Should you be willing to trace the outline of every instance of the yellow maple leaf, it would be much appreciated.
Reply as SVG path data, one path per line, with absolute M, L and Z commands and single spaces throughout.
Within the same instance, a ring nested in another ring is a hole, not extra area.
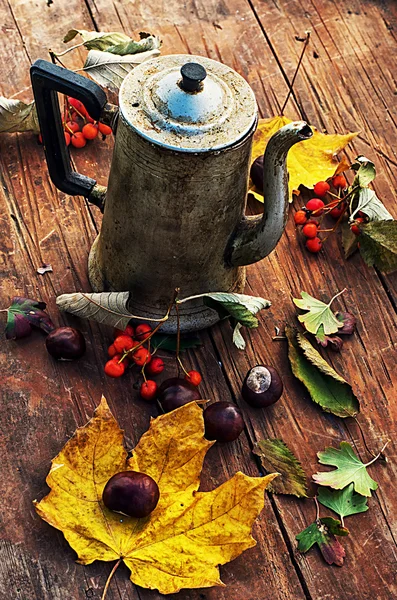
M 314 134 L 310 139 L 300 142 L 290 149 L 287 159 L 287 165 L 289 176 L 289 189 L 291 202 L 293 192 L 299 193 L 298 189 L 301 184 L 310 189 L 319 181 L 323 181 L 333 176 L 338 168 L 339 164 L 336 158 L 336 154 L 343 150 L 348 143 L 357 136 L 358 132 L 343 135 L 337 134 L 322 134 L 315 127 L 311 126 Z M 254 136 L 252 152 L 252 161 L 262 155 L 271 136 L 282 127 L 292 121 L 284 116 L 277 116 L 272 118 L 259 120 L 258 126 Z M 251 180 L 249 191 L 258 201 L 263 202 L 263 195 L 255 187 Z
M 264 505 L 264 490 L 277 474 L 272 474 L 265 477 L 250 477 L 239 472 L 212 492 L 198 492 L 201 469 L 206 452 L 214 444 L 205 439 L 202 409 L 195 403 L 188 404 L 172 412 L 151 420 L 150 428 L 143 436 L 129 459 L 123 444 L 123 434 L 111 412 L 104 397 L 91 419 L 84 427 L 79 428 L 54 459 L 46 481 L 52 491 L 40 502 L 35 501 L 36 510 L 43 519 L 64 533 L 65 538 L 76 552 L 81 564 L 88 564 L 96 560 L 112 561 L 122 559 L 131 571 L 131 580 L 138 585 L 166 594 L 178 592 L 181 588 L 194 588 L 221 585 L 218 566 L 235 559 L 241 552 L 257 544 L 251 535 L 252 524 Z M 102 492 L 107 482 L 115 473 L 127 470 L 136 470 L 150 475 L 158 484 L 160 491 L 160 500 L 155 510 L 146 518 L 138 519 L 118 514 L 107 509 L 102 502 Z

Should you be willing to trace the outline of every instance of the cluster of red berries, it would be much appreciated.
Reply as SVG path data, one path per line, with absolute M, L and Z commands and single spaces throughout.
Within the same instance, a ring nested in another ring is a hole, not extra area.
M 106 137 L 112 133 L 112 129 L 107 125 L 99 121 L 95 121 L 88 113 L 83 103 L 75 98 L 65 96 L 63 119 L 63 123 L 65 140 L 67 147 L 71 144 L 76 148 L 82 148 L 86 146 L 87 141 L 95 139 L 99 133 Z M 40 133 L 38 142 L 42 143 L 42 138 Z
M 325 240 L 319 237 L 319 232 L 333 232 L 341 221 L 348 208 L 348 204 L 346 200 L 347 196 L 346 191 L 348 186 L 345 176 L 340 174 L 333 177 L 331 182 L 334 189 L 338 194 L 331 192 L 331 185 L 326 181 L 320 181 L 314 187 L 314 193 L 316 196 L 308 201 L 305 206 L 298 210 L 294 216 L 294 221 L 297 226 L 302 226 L 301 230 L 306 239 L 305 247 L 312 253 L 318 253 L 321 249 Z M 366 215 L 360 212 L 358 216 L 350 226 L 352 232 L 356 235 L 360 235 L 359 223 L 366 222 Z M 332 229 L 321 229 L 321 220 L 316 219 L 324 216 L 328 215 L 338 222 Z M 326 205 L 325 201 L 328 196 L 332 197 Z
M 110 360 L 105 364 L 104 371 L 110 377 L 117 378 L 123 375 L 129 363 L 135 364 L 140 367 L 143 378 L 139 391 L 142 398 L 147 401 L 152 401 L 156 399 L 158 391 L 157 383 L 153 380 L 146 377 L 152 377 L 161 374 L 164 369 L 164 361 L 159 357 L 154 356 L 150 351 L 150 339 L 154 333 L 150 325 L 146 323 L 142 323 L 135 327 L 128 325 L 125 330 L 114 329 L 114 340 L 108 349 L 108 353 Z M 202 379 L 199 372 L 193 370 L 185 373 L 185 379 L 197 387 Z

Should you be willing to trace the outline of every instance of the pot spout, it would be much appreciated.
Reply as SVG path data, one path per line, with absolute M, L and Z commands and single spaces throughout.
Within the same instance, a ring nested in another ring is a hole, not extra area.
M 225 255 L 227 264 L 234 267 L 247 265 L 257 262 L 267 256 L 276 246 L 281 236 L 286 224 L 289 203 L 288 180 L 288 174 L 286 164 L 287 155 L 290 148 L 298 142 L 309 139 L 313 134 L 312 130 L 307 123 L 301 121 L 287 124 L 275 133 L 268 142 L 264 155 L 264 211 L 262 216 L 244 216 L 229 244 Z

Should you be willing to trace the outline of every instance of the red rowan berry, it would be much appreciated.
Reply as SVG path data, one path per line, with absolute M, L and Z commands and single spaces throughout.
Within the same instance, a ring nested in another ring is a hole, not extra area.
M 316 216 L 319 216 L 323 214 L 324 203 L 321 199 L 317 198 L 313 198 L 308 201 L 306 205 L 306 209 L 311 211 L 311 212 L 315 213 Z
M 140 391 L 140 395 L 143 399 L 147 401 L 154 401 L 157 395 L 158 387 L 156 383 L 152 380 L 146 380 L 141 384 Z
M 322 244 L 322 242 L 320 238 L 316 237 L 307 240 L 305 245 L 307 249 L 308 250 L 312 253 L 317 253 L 321 250 Z
M 185 379 L 191 383 L 195 386 L 197 386 L 201 383 L 202 379 L 201 375 L 198 371 L 192 370 L 191 371 L 190 370 L 186 376 L 185 374 Z
M 318 197 L 323 198 L 327 193 L 330 189 L 330 185 L 325 181 L 319 181 L 314 187 L 314 192 Z
M 308 219 L 307 214 L 305 210 L 298 210 L 294 215 L 294 221 L 296 225 L 301 225 L 306 223 Z

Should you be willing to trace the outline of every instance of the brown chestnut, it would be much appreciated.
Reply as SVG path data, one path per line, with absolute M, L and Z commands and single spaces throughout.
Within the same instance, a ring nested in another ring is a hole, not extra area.
M 263 192 L 264 165 L 264 158 L 263 154 L 257 158 L 253 163 L 251 167 L 250 174 L 251 179 L 258 191 Z
M 119 512 L 131 517 L 140 518 L 148 516 L 156 507 L 159 499 L 160 493 L 157 483 L 147 474 L 134 471 L 127 471 L 123 472 L 119 472 L 109 479 L 104 489 L 102 497 L 104 503 L 107 508 L 112 511 Z
M 59 327 L 51 331 L 46 338 L 46 348 L 50 355 L 57 359 L 66 359 L 71 360 L 80 358 L 85 353 L 86 347 L 85 339 L 79 330 L 69 327 Z
M 215 440 L 219 442 L 231 442 L 238 438 L 244 428 L 244 422 L 241 412 L 238 407 L 231 403 L 225 401 L 213 403 L 204 410 L 203 414 L 205 429 L 205 437 L 209 440 Z
M 201 397 L 200 393 L 196 387 L 186 380 L 181 378 L 169 378 L 162 382 L 159 388 L 158 395 L 158 399 L 164 411 L 169 412 L 192 401 L 200 399 Z
M 257 365 L 251 369 L 247 374 L 242 389 L 242 395 L 245 401 L 252 406 L 257 407 L 266 407 L 275 403 L 281 397 L 283 390 L 283 383 L 277 371 L 273 367 L 265 365 Z

